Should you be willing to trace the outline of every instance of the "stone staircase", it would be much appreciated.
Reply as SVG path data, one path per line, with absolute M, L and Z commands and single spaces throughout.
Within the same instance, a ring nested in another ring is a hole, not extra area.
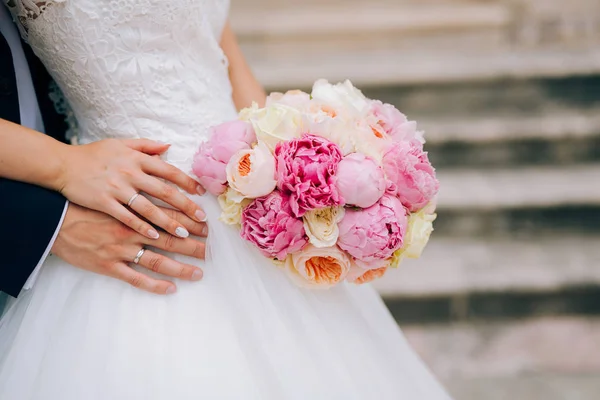
M 260 80 L 270 89 L 308 88 L 315 79 L 324 77 L 334 81 L 350 78 L 369 96 L 395 104 L 426 131 L 427 147 L 441 182 L 437 220 L 431 242 L 420 260 L 409 260 L 375 284 L 418 352 L 458 399 L 597 399 L 600 365 L 586 360 L 600 359 L 600 301 L 600 88 L 600 3 L 596 0 L 426 0 L 327 0 L 259 0 L 251 2 L 233 1 L 232 22 L 244 49 Z

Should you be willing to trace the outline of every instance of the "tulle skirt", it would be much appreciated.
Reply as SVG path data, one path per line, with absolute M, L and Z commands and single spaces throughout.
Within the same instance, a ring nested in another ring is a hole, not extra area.
M 412 351 L 377 293 L 369 286 L 344 285 L 329 290 L 315 291 L 295 287 L 284 274 L 239 237 L 237 230 L 218 221 L 219 209 L 214 197 L 195 197 L 210 217 L 207 261 L 179 256 L 175 258 L 202 267 L 206 275 L 201 282 L 178 282 L 178 293 L 170 296 L 156 296 L 133 288 L 119 281 L 80 270 L 53 256 L 47 258 L 35 287 L 10 303 L 0 323 L 0 400 L 71 400 L 298 399 L 379 399 L 427 400 L 448 399 L 447 395 Z

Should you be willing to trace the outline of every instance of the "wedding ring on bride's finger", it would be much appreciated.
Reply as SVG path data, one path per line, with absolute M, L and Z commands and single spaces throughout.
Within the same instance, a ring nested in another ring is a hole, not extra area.
M 130 207 L 131 207 L 133 203 L 140 194 L 141 193 L 137 192 L 131 196 L 127 203 L 127 206 Z
M 144 253 L 145 253 L 146 249 L 142 247 L 133 260 L 134 265 L 135 264 L 138 264 L 140 260 Z

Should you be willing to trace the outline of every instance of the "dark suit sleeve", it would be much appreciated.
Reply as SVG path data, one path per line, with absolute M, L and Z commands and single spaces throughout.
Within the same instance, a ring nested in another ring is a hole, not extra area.
M 66 202 L 65 198 L 58 193 L 41 187 L 4 179 L 0 179 L 0 290 L 5 292 L 12 296 L 17 297 L 27 280 L 38 264 L 52 239 L 61 219 Z

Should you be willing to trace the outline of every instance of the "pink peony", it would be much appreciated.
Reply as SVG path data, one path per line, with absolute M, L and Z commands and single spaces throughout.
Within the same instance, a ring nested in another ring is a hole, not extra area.
M 390 147 L 383 158 L 383 167 L 388 179 L 388 193 L 397 196 L 405 207 L 406 207 L 412 212 L 418 211 L 429 203 L 434 198 L 438 191 L 439 187 L 439 182 L 436 178 L 435 171 L 428 159 L 427 153 L 423 151 L 422 146 L 407 142 L 397 142 Z
M 405 115 L 392 105 L 377 100 L 373 100 L 371 103 L 371 112 L 378 121 L 378 124 L 389 137 L 395 142 L 402 141 L 407 141 L 416 143 L 425 143 L 421 132 L 417 131 L 416 122 L 408 120 Z
M 304 227 L 303 221 L 293 216 L 288 199 L 278 191 L 274 191 L 270 195 L 256 199 L 243 210 L 241 218 L 241 237 L 256 245 L 265 256 L 281 260 L 285 260 L 288 254 L 301 250 L 308 242 Z
M 374 205 L 366 209 L 357 210 L 347 209 L 344 217 L 339 224 L 339 233 L 338 246 L 363 263 L 370 263 L 374 261 L 390 258 L 394 252 L 402 246 L 408 223 L 408 218 L 406 210 L 397 198 L 386 194 Z
M 336 186 L 336 174 L 338 165 L 342 157 L 342 152 L 337 145 L 317 136 L 306 134 L 302 137 L 278 144 L 275 150 L 275 155 L 277 163 L 278 187 L 282 192 L 289 196 L 291 209 L 296 217 L 301 217 L 309 210 L 341 205 L 343 201 Z
M 212 194 L 219 195 L 225 192 L 227 185 L 226 165 L 234 154 L 241 150 L 250 149 L 252 144 L 256 142 L 256 136 L 250 123 L 238 120 L 234 120 L 214 127 L 211 131 L 211 136 L 208 142 L 202 144 L 193 161 L 192 168 L 200 183 L 204 187 Z
M 377 202 L 382 196 L 386 189 L 386 181 L 384 172 L 382 167 L 378 165 L 373 159 L 367 157 L 361 153 L 352 153 L 342 159 L 338 167 L 337 176 L 337 187 L 339 192 L 346 204 L 352 205 L 363 208 L 368 208 Z

